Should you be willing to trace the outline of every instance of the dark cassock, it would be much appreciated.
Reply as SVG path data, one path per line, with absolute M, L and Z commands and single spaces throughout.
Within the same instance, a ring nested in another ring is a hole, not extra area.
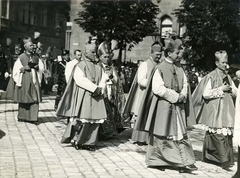
M 124 107 L 122 113 L 123 111 L 123 117 L 131 117 L 131 118 L 134 122 L 133 130 L 131 138 L 131 141 L 134 142 L 138 143 L 140 145 L 145 144 L 148 140 L 148 133 L 144 131 L 137 130 L 135 126 L 137 125 L 135 124 L 136 120 L 138 120 L 140 106 L 143 101 L 143 97 L 146 91 L 146 86 L 148 85 L 149 79 L 150 76 L 153 71 L 154 68 L 160 60 L 161 58 L 161 54 L 163 47 L 161 43 L 155 42 L 157 43 L 152 44 L 151 49 L 151 55 L 148 59 L 141 63 L 136 74 L 127 99 Z
M 193 94 L 193 100 L 194 108 L 197 118 L 197 122 L 203 125 L 203 128 L 206 132 L 203 145 L 203 161 L 210 162 L 218 165 L 225 169 L 227 169 L 234 164 L 233 153 L 233 144 L 232 142 L 235 110 L 233 98 L 236 96 L 237 90 L 230 76 L 226 73 L 228 58 L 226 51 L 217 51 L 215 54 L 217 68 L 204 77 L 196 88 Z
M 56 69 L 58 77 L 57 84 L 58 84 L 57 91 L 57 95 L 55 101 L 54 108 L 56 109 L 61 98 L 61 97 L 63 94 L 66 87 L 65 71 L 66 65 L 68 61 L 68 57 L 69 53 L 67 50 L 64 50 L 62 54 L 62 56 L 60 60 L 61 61 L 58 61 Z
M 140 115 L 139 122 L 136 122 L 136 128 L 140 130 L 146 130 L 149 134 L 149 141 L 146 154 L 146 159 L 145 161 L 148 167 L 153 168 L 157 168 L 163 171 L 168 167 L 178 168 L 180 173 L 187 172 L 191 172 L 198 169 L 195 165 L 195 158 L 192 146 L 187 134 L 187 125 L 195 124 L 195 117 L 191 103 L 191 98 L 190 91 L 186 76 L 181 66 L 178 62 L 174 62 L 178 59 L 179 49 L 181 46 L 181 41 L 177 39 L 177 40 L 171 42 L 165 51 L 165 56 L 167 56 L 161 63 L 157 65 L 150 79 L 150 83 L 147 87 L 146 96 L 144 96 L 144 100 L 141 106 L 142 114 Z
M 75 120 L 69 123 L 62 138 L 62 143 L 72 143 L 76 149 L 86 149 L 94 152 L 98 139 L 98 133 L 100 124 L 104 122 L 107 117 L 106 110 L 102 93 L 105 86 L 105 80 L 102 76 L 102 70 L 100 66 L 95 63 L 95 55 L 93 55 L 96 49 L 95 45 L 91 44 L 86 44 L 86 51 L 82 61 L 75 65 L 64 93 L 60 101 L 56 112 L 57 116 L 61 116 L 75 118 Z
M 14 65 L 13 70 L 12 76 L 14 81 L 14 85 L 8 87 L 10 91 L 11 90 L 12 90 L 14 86 L 13 96 L 13 100 L 18 103 L 19 103 L 18 114 L 18 121 L 38 122 L 39 101 L 40 102 L 42 101 L 41 94 L 41 83 L 43 68 L 43 64 L 39 58 L 35 56 L 32 56 L 32 53 L 33 45 L 30 38 L 26 38 L 28 39 L 24 39 L 24 42 L 25 52 L 20 55 L 19 56 Z
M 8 72 L 8 65 L 7 60 L 4 53 L 1 51 L 2 49 L 1 43 L 0 45 L 0 90 L 4 90 L 5 91 L 7 87 L 8 83 L 7 85 L 7 81 L 5 77 L 5 73 Z

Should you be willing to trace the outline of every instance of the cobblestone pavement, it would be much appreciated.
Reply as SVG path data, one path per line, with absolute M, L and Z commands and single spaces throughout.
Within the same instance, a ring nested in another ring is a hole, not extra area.
M 217 166 L 210 164 L 201 162 L 201 154 L 202 144 L 204 133 L 200 130 L 195 128 L 189 131 L 190 138 L 192 142 L 196 158 L 196 165 L 199 169 L 191 174 L 187 173 L 180 174 L 177 170 L 171 169 L 167 169 L 163 171 L 147 168 L 145 164 L 145 154 L 146 146 L 138 146 L 128 141 L 131 135 L 131 129 L 125 130 L 122 134 L 108 140 L 102 141 L 97 145 L 98 149 L 94 152 L 82 150 L 76 150 L 70 145 L 66 144 L 64 145 L 60 143 L 61 137 L 66 127 L 66 120 L 56 117 L 53 107 L 55 96 L 44 96 L 43 101 L 40 105 L 40 109 L 39 116 L 40 124 L 36 125 L 28 123 L 17 122 L 17 109 L 18 105 L 8 100 L 0 99 L 0 177 L 3 178 L 88 178 L 122 178 L 126 177 L 135 178 L 191 178 L 195 177 L 204 178 L 229 178 L 236 172 L 236 160 L 234 166 L 230 171 L 226 171 Z

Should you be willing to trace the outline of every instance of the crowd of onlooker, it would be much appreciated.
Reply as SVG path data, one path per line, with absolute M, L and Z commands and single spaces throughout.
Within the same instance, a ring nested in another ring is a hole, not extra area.
M 41 58 L 44 64 L 45 68 L 43 75 L 42 88 L 45 95 L 52 91 L 54 85 L 58 84 L 58 76 L 59 76 L 57 68 L 59 60 L 57 56 L 62 55 L 62 51 L 57 51 L 57 49 L 53 47 L 48 47 L 45 52 L 41 51 Z M 21 47 L 18 45 L 15 46 L 15 50 L 13 54 L 4 54 L 1 50 L 1 44 L 0 46 L 0 81 L 1 79 L 0 86 L 0 90 L 5 90 L 11 73 L 14 62 L 19 54 L 21 53 Z M 136 73 L 139 64 L 131 62 L 123 62 L 120 66 L 116 63 L 115 65 L 118 70 L 121 82 L 125 93 L 128 93 L 130 89 Z M 188 79 L 192 92 L 203 77 L 209 73 L 209 71 L 201 67 L 192 65 L 183 65 L 183 68 Z M 230 68 L 229 71 L 230 76 L 234 79 L 235 78 L 235 74 L 238 69 Z M 69 51 L 66 56 L 69 58 Z
M 128 62 L 130 63 L 125 63 L 121 66 L 120 73 L 120 79 L 122 83 L 124 92 L 127 93 L 128 93 L 130 89 L 136 73 L 138 66 L 137 64 L 132 63 Z
M 136 73 L 138 68 L 138 64 L 137 63 L 125 62 L 127 63 L 123 63 L 120 70 L 120 77 L 123 87 L 125 93 L 128 93 L 130 89 Z M 191 88 L 191 92 L 193 92 L 198 83 L 200 82 L 203 77 L 207 75 L 210 71 L 202 67 L 194 65 L 183 65 L 183 68 L 187 77 Z M 240 69 L 230 67 L 229 69 L 229 73 L 234 82 L 235 82 L 236 86 L 238 86 L 238 81 L 236 77 L 236 71 Z

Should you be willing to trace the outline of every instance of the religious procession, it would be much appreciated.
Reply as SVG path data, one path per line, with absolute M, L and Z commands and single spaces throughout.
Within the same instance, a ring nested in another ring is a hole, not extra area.
M 65 47 L 60 50 L 56 47 L 42 42 L 46 38 L 44 30 L 35 30 L 33 34 L 21 36 L 18 40 L 6 37 L 8 45 L 0 44 L 0 116 L 4 116 L 0 123 L 5 123 L 7 129 L 0 128 L 0 141 L 7 143 L 5 139 L 9 137 L 13 146 L 18 139 L 24 140 L 17 145 L 23 146 L 27 153 L 28 160 L 33 158 L 29 153 L 35 142 L 40 141 L 37 145 L 39 152 L 44 158 L 44 144 L 50 147 L 51 155 L 59 154 L 54 148 L 57 144 L 58 151 L 64 150 L 54 162 L 59 163 L 55 168 L 64 168 L 61 177 L 145 177 L 150 173 L 150 177 L 222 177 L 240 178 L 240 68 L 237 64 L 240 58 L 239 43 L 240 35 L 228 31 L 220 32 L 226 34 L 221 37 L 217 36 L 213 39 L 197 36 L 186 18 L 188 2 L 181 1 L 181 9 L 174 8 L 175 15 L 183 20 L 186 24 L 184 34 L 179 27 L 177 33 L 173 23 L 170 27 L 170 16 L 163 15 L 159 22 L 161 26 L 159 33 L 152 29 L 152 35 L 134 33 L 131 29 L 123 29 L 127 31 L 123 35 L 119 25 L 110 33 L 107 27 L 90 30 L 91 24 L 87 20 L 81 21 L 86 15 L 90 15 L 89 8 L 98 8 L 103 10 L 105 6 L 122 8 L 121 3 L 117 5 L 110 2 L 88 2 L 82 1 L 81 4 L 85 9 L 74 22 L 89 33 L 81 36 L 79 30 L 74 31 L 74 26 L 71 21 L 71 34 L 66 27 L 65 40 Z M 103 175 L 94 170 L 94 165 L 89 162 L 89 157 L 98 160 L 99 166 L 106 165 L 100 161 L 102 156 L 109 157 L 109 162 L 113 159 L 109 150 L 113 151 L 112 156 L 116 156 L 121 148 L 111 144 L 117 141 L 120 146 L 124 141 L 128 143 L 128 149 L 137 148 L 128 155 L 142 153 L 139 163 L 147 172 L 145 176 L 139 172 L 133 174 L 125 172 L 128 166 L 135 171 L 138 165 L 133 165 L 121 157 L 104 168 Z M 157 8 L 167 7 L 166 0 L 161 1 L 131 2 L 128 6 L 138 8 L 140 14 L 144 9 L 148 8 L 157 13 Z M 80 167 L 76 160 L 65 161 L 78 169 L 71 176 L 64 166 L 64 159 L 70 158 L 82 160 Z M 34 169 L 32 159 L 27 173 L 23 172 L 22 177 L 41 177 Z M 3 157 L 3 165 L 12 164 L 16 165 L 18 147 L 11 146 L 14 160 L 9 164 Z M 46 158 L 42 166 L 48 168 L 43 177 L 57 177 L 61 174 L 52 174 Z M 157 22 L 143 17 L 137 17 L 150 26 Z M 117 164 L 120 171 L 112 175 L 113 167 L 107 170 L 108 166 Z M 221 11 L 228 5 L 222 0 L 217 6 Z M 32 136 L 30 140 L 33 145 L 27 143 L 24 138 L 25 133 Z M 13 55 L 10 50 L 11 39 L 16 42 Z M 202 9 L 201 3 L 194 2 L 191 8 Z M 211 166 L 216 172 L 209 174 L 204 172 Z M 198 145 L 194 140 L 192 136 L 197 129 Z M 144 31 L 138 23 L 132 29 Z M 84 161 L 89 167 L 80 170 Z M 6 177 L 11 177 L 11 173 L 3 171 Z M 16 167 L 15 177 L 21 177 Z M 103 154 L 101 150 L 106 147 L 109 151 Z M 11 135 L 14 125 L 18 131 Z M 138 58 L 137 62 L 133 62 L 134 56 Z M 208 4 L 210 13 L 212 4 Z M 50 117 L 42 113 L 51 113 Z M 0 165 L 0 176 L 3 169 Z M 45 140 L 44 132 L 48 133 Z M 8 52 L 2 52 L 3 47 Z M 47 126 L 48 122 L 54 125 Z M 118 17 L 120 24 L 122 18 Z M 5 147 L 3 153 L 8 151 Z M 21 167 L 24 163 L 18 163 Z M 123 162 L 120 166 L 117 162 Z M 47 107 L 42 109 L 46 103 Z M 92 170 L 87 173 L 88 168 Z M 223 39 L 228 35 L 228 39 Z

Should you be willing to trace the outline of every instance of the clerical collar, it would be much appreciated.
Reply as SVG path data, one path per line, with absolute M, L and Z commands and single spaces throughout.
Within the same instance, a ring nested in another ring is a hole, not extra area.
M 166 62 L 173 64 L 173 61 L 172 61 L 167 58 L 165 58 Z
M 85 56 L 84 60 L 87 61 L 94 63 L 92 60 Z
M 31 56 L 31 53 L 26 51 L 25 50 L 25 54 L 28 56 Z
M 73 61 L 75 60 L 76 61 L 82 61 L 80 60 L 75 59 L 77 58 L 74 58 L 68 62 Z
M 221 70 L 218 68 L 217 69 L 220 75 L 225 76 L 227 75 L 225 71 Z
M 155 66 L 157 63 L 157 61 L 156 63 L 152 57 L 151 55 L 150 58 L 150 59 Z

